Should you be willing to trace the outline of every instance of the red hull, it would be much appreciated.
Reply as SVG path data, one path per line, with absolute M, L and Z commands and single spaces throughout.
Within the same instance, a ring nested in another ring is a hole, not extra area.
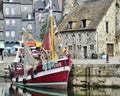
M 28 86 L 33 87 L 45 87 L 50 88 L 65 89 L 67 88 L 67 84 L 69 76 L 70 68 L 72 63 L 70 59 L 71 58 L 66 58 L 64 59 L 58 60 L 57 63 L 53 64 L 55 65 L 53 66 L 49 69 L 45 70 L 43 70 L 43 65 L 41 65 L 39 64 L 36 68 L 37 72 L 35 74 L 34 68 L 29 69 L 28 74 L 26 78 L 23 78 L 24 72 L 23 68 L 22 70 L 18 70 L 14 72 L 14 75 L 12 79 L 13 83 L 20 85 Z

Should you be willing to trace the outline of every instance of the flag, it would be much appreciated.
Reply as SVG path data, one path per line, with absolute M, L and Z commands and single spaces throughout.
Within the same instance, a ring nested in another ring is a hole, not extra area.
M 50 41 L 50 29 L 45 36 L 44 41 L 43 39 L 42 47 L 46 50 L 50 50 L 51 48 L 50 44 L 51 46 Z

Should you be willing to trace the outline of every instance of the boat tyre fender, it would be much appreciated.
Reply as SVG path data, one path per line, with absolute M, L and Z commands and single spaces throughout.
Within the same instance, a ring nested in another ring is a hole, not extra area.
M 18 87 L 16 87 L 16 92 L 18 92 Z
M 34 74 L 36 75 L 37 74 L 37 70 L 34 70 Z
M 19 78 L 17 77 L 16 77 L 16 81 L 17 83 Z
M 31 76 L 32 80 L 34 77 L 34 73 L 32 73 Z
M 13 73 L 11 71 L 9 76 L 10 80 L 12 80 L 13 76 Z
M 26 93 L 26 88 L 21 89 L 23 90 L 23 93 Z
M 23 84 L 26 84 L 26 79 L 23 79 Z

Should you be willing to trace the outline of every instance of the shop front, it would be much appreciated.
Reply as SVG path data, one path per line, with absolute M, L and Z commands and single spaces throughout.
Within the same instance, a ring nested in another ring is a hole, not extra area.
M 3 58 L 4 54 L 4 49 L 5 45 L 4 47 L 4 41 L 2 39 L 0 42 L 0 60 L 1 60 L 5 59 Z

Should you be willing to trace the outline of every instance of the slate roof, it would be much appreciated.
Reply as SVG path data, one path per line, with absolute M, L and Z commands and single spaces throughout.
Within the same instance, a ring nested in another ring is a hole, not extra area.
M 63 20 L 58 28 L 62 31 L 63 30 L 67 30 L 68 22 L 69 21 L 73 19 L 71 18 L 76 18 L 77 24 L 77 26 L 73 29 L 81 29 L 82 27 L 81 28 L 81 23 L 80 21 L 84 19 L 87 19 L 91 21 L 89 25 L 90 26 L 88 26 L 85 28 L 83 29 L 95 29 L 105 14 L 113 2 L 115 0 L 97 0 L 99 1 L 90 2 L 83 4 L 85 5 L 79 6 L 79 5 L 72 11 L 74 12 L 72 12 L 67 16 L 69 17 L 67 17 Z
M 10 0 L 12 1 L 6 0 L 1 0 L 5 3 L 14 3 L 12 4 L 16 3 L 20 3 L 22 1 L 20 0 Z
M 26 4 L 31 5 L 33 2 L 33 0 L 21 0 L 21 4 L 25 4 L 26 6 Z

